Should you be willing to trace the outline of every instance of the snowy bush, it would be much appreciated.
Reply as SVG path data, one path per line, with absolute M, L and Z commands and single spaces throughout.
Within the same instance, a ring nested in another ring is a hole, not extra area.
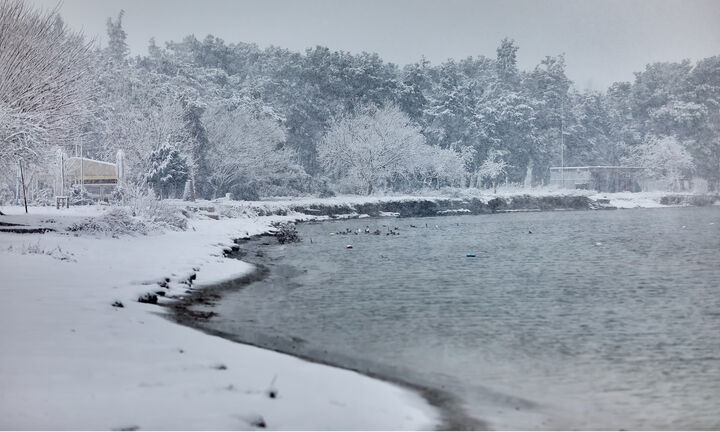
M 257 208 L 252 207 L 243 205 L 217 205 L 217 212 L 220 216 L 228 218 L 251 217 L 255 217 L 259 216 L 259 212 Z
M 122 205 L 124 202 L 124 197 L 123 190 L 119 188 L 114 188 L 110 194 L 108 198 L 108 202 L 113 205 Z
M 71 190 L 69 195 L 70 205 L 89 205 L 93 203 L 93 202 L 89 195 L 87 191 L 79 185 L 74 185 Z
M 94 218 L 89 218 L 82 222 L 72 224 L 66 230 L 73 232 L 96 234 L 111 235 L 112 236 L 137 233 L 144 234 L 148 233 L 148 228 L 146 224 L 132 217 L 128 209 L 121 207 L 114 207 L 102 216 Z
M 54 191 L 50 188 L 40 188 L 34 191 L 33 204 L 41 206 L 50 206 L 55 205 L 55 198 Z
M 73 224 L 66 229 L 72 232 L 77 232 L 110 235 L 114 236 L 134 233 L 145 234 L 156 229 L 187 229 L 187 220 L 181 210 L 155 198 L 153 194 L 138 194 L 132 197 L 128 197 L 129 206 L 115 206 L 102 216 L 87 219 L 81 222 Z
M 133 215 L 140 217 L 145 221 L 153 225 L 166 228 L 185 230 L 187 227 L 187 219 L 177 207 L 172 206 L 165 202 L 156 198 L 152 192 L 148 194 L 138 194 L 130 199 L 130 206 Z
M 280 244 L 299 242 L 300 240 L 299 234 L 298 234 L 294 224 L 289 223 L 285 224 L 281 224 L 277 225 L 276 238 Z

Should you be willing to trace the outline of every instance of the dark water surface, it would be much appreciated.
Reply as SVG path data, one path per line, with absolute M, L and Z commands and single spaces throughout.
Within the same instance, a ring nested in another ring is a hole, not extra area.
M 449 391 L 458 397 L 469 415 L 489 422 L 491 428 L 557 429 L 720 429 L 720 206 L 706 208 L 680 208 L 503 214 L 433 218 L 365 219 L 300 225 L 301 244 L 264 247 L 263 252 L 272 264 L 270 277 L 238 291 L 227 293 L 215 310 L 220 314 L 205 325 L 231 333 L 248 342 Z M 384 234 L 329 235 L 334 232 L 368 227 Z M 389 236 L 384 232 L 397 226 L 401 235 Z

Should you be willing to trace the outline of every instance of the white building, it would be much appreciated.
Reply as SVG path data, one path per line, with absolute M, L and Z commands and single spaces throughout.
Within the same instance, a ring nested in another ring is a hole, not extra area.
M 614 166 L 584 166 L 580 167 L 550 167 L 550 185 L 556 187 L 574 189 L 585 189 L 596 190 L 600 192 L 617 192 L 624 191 L 639 192 L 643 181 L 642 174 L 644 168 L 638 167 Z

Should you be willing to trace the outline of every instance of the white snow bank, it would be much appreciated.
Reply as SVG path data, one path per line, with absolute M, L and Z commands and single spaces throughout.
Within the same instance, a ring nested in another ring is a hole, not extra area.
M 440 190 L 428 191 L 414 195 L 375 195 L 369 196 L 343 195 L 326 198 L 309 197 L 270 199 L 262 201 L 237 201 L 222 199 L 211 201 L 198 201 L 197 205 L 215 207 L 216 211 L 222 214 L 233 214 L 255 215 L 259 212 L 264 213 L 283 211 L 289 215 L 304 216 L 293 212 L 292 208 L 304 208 L 311 211 L 312 207 L 323 206 L 334 206 L 351 208 L 356 205 L 425 200 L 435 201 L 444 200 L 452 200 L 459 201 L 473 199 L 478 199 L 485 203 L 495 198 L 511 199 L 515 197 L 527 196 L 536 197 L 561 196 L 586 196 L 593 200 L 602 199 L 610 199 L 609 205 L 621 208 L 633 208 L 642 207 L 646 208 L 667 207 L 659 203 L 661 198 L 672 194 L 668 192 L 637 192 L 600 193 L 591 190 L 569 189 L 562 189 L 549 187 L 523 188 L 504 187 L 498 189 L 497 194 L 485 189 L 461 188 L 444 188 Z M 172 204 L 179 205 L 188 204 L 177 200 Z
M 180 282 L 196 271 L 195 287 L 237 277 L 251 270 L 252 265 L 223 257 L 222 252 L 232 239 L 267 231 L 271 218 L 212 219 L 190 221 L 189 230 L 114 238 L 57 233 L 39 234 L 0 234 L 0 389 L 0 429 L 25 429 L 254 429 L 262 420 L 268 429 L 431 429 L 438 424 L 438 413 L 414 392 L 352 372 L 308 362 L 277 353 L 232 342 L 175 324 L 161 316 L 161 306 L 137 303 L 139 294 L 161 290 L 157 282 L 171 278 L 169 293 L 182 294 L 187 287 Z M 28 218 L 16 207 L 1 208 L 11 219 L 62 227 L 88 216 L 103 214 L 102 208 L 76 207 L 64 210 L 34 208 Z M 267 396 L 274 379 L 277 398 Z M 121 308 L 111 306 L 116 300 L 125 305 Z
M 659 204 L 662 197 L 669 194 L 666 192 L 642 192 L 638 193 L 626 192 L 618 192 L 616 193 L 596 193 L 589 196 L 592 200 L 605 199 L 609 200 L 609 205 L 619 208 L 648 208 L 669 207 L 671 206 Z

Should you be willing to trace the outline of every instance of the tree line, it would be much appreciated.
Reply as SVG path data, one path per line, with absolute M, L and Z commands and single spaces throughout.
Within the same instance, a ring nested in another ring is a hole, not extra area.
M 511 39 L 500 40 L 495 57 L 475 56 L 434 65 L 424 59 L 402 67 L 384 61 L 375 53 L 353 54 L 318 46 L 299 53 L 276 47 L 260 48 L 252 43 L 228 43 L 210 35 L 199 41 L 193 35 L 161 47 L 150 39 L 147 54 L 130 57 L 122 22 L 123 12 L 107 21 L 108 45 L 93 46 L 65 26 L 57 13 L 37 13 L 19 0 L 9 0 L 0 5 L 0 163 L 8 173 L 19 158 L 39 166 L 49 158 L 41 156 L 57 144 L 72 152 L 80 141 L 87 156 L 110 161 L 120 148 L 125 152 L 129 187 L 153 189 L 161 197 L 197 196 L 211 199 L 229 192 L 239 198 L 341 192 L 372 193 L 381 189 L 410 192 L 421 188 L 497 186 L 498 181 L 537 186 L 548 182 L 550 167 L 560 165 L 562 132 L 564 166 L 611 165 L 644 166 L 649 174 L 676 188 L 684 187 L 684 178 L 703 177 L 713 191 L 720 187 L 720 57 L 649 64 L 631 82 L 617 82 L 604 91 L 578 91 L 566 76 L 564 55 L 548 56 L 530 71 L 517 68 L 518 45 Z M 26 36 L 39 26 L 53 42 L 35 43 Z M 67 63 L 57 68 L 38 66 L 60 59 Z

